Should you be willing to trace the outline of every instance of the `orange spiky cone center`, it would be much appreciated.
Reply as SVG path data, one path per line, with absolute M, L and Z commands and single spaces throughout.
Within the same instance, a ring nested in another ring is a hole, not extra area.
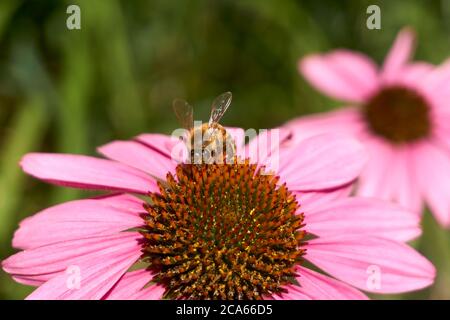
M 161 193 L 150 193 L 151 203 L 147 204 L 146 227 L 142 234 L 145 236 L 144 255 L 149 264 L 149 269 L 156 274 L 154 280 L 166 288 L 165 296 L 169 298 L 202 299 L 261 299 L 272 294 L 284 292 L 283 286 L 291 282 L 304 251 L 301 247 L 305 232 L 301 230 L 303 226 L 303 214 L 296 213 L 299 206 L 294 195 L 285 186 L 278 183 L 278 177 L 264 173 L 262 169 L 246 160 L 239 164 L 237 160 L 232 164 L 205 164 L 201 165 L 181 164 L 176 167 L 176 175 L 168 174 L 166 183 L 159 185 Z

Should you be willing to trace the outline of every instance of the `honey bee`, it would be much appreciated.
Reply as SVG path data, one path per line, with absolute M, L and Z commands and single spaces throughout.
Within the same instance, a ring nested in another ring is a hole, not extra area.
M 188 161 L 193 164 L 232 163 L 236 152 L 236 148 L 234 140 L 230 134 L 218 123 L 230 105 L 232 98 L 231 92 L 226 92 L 217 97 L 212 104 L 210 118 L 208 122 L 200 125 L 194 126 L 193 112 L 193 108 L 185 101 L 177 99 L 173 102 L 173 108 L 176 115 L 183 127 L 187 130 L 186 143 L 189 156 Z

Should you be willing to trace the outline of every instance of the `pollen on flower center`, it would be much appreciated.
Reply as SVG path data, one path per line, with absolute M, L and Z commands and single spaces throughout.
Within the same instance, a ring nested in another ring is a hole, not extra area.
M 160 193 L 150 193 L 151 202 L 146 207 L 148 214 L 145 218 L 146 228 L 143 232 L 146 239 L 144 246 L 144 256 L 148 259 L 149 269 L 156 274 L 154 280 L 166 288 L 165 296 L 169 298 L 204 299 L 261 299 L 265 296 L 284 291 L 283 286 L 292 282 L 296 265 L 300 263 L 304 251 L 301 247 L 304 234 L 302 230 L 303 214 L 295 214 L 299 206 L 294 195 L 283 185 L 277 184 L 279 177 L 263 174 L 262 169 L 246 161 L 239 164 L 237 160 L 232 164 L 181 164 L 177 166 L 175 176 L 168 174 L 166 184 L 160 184 Z
M 365 116 L 370 128 L 374 133 L 387 139 L 394 143 L 398 144 L 412 142 L 425 137 L 429 134 L 431 127 L 429 115 L 429 107 L 424 97 L 414 90 L 399 86 L 391 86 L 383 89 L 371 98 L 364 108 Z

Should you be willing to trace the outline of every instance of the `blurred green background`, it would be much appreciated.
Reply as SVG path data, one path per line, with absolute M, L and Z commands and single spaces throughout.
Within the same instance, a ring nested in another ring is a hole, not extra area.
M 17 163 L 22 155 L 31 151 L 39 151 L 95 154 L 95 147 L 114 139 L 128 139 L 141 132 L 170 132 L 179 126 L 171 110 L 171 101 L 178 96 L 194 104 L 196 118 L 207 120 L 212 99 L 220 93 L 228 90 L 233 92 L 234 102 L 222 121 L 225 125 L 249 128 L 267 128 L 279 125 L 295 116 L 331 109 L 340 105 L 316 93 L 298 74 L 296 67 L 297 59 L 307 53 L 345 47 L 364 52 L 380 63 L 401 26 L 409 25 L 415 28 L 419 36 L 418 59 L 439 63 L 450 54 L 450 0 L 418 0 L 360 1 L 228 0 L 202 1 L 139 0 L 129 1 L 107 0 L 34 1 L 0 0 L 0 260 L 14 252 L 11 246 L 12 233 L 21 219 L 53 204 L 88 195 L 82 191 L 53 187 L 27 177 L 19 170 Z M 421 298 L 450 299 L 450 236 L 438 226 L 427 212 L 424 219 L 424 236 L 413 244 L 435 263 L 440 272 L 434 287 L 416 293 L 376 298 Z M 31 289 L 15 283 L 0 270 L 0 299 L 23 299 Z M 75 3 L 81 7 L 81 30 L 67 30 L 66 25 L 66 7 Z M 381 7 L 382 30 L 366 29 L 366 9 L 372 3 Z

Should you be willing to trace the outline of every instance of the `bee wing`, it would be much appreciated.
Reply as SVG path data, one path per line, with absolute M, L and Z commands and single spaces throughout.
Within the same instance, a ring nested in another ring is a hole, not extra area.
M 232 97 L 232 93 L 230 92 L 226 92 L 217 97 L 213 102 L 212 107 L 209 123 L 210 124 L 219 122 L 223 115 L 224 114 L 231 103 Z
M 175 99 L 173 102 L 173 108 L 174 112 L 180 123 L 185 129 L 189 130 L 193 128 L 193 110 L 192 106 L 187 103 L 186 101 L 179 99 Z

